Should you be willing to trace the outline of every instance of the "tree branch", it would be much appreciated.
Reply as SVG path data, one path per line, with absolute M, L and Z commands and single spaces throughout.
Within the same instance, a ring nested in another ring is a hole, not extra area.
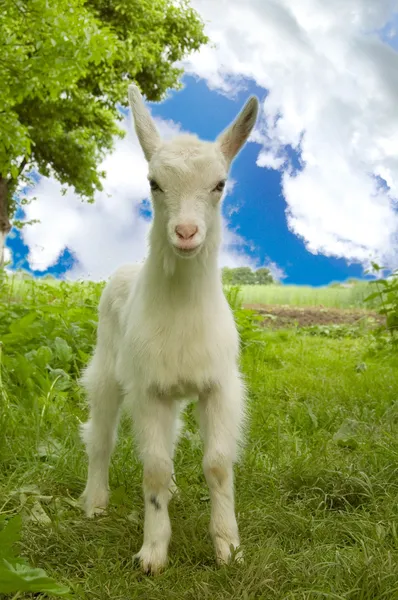
M 24 169 L 27 163 L 27 159 L 25 156 L 22 160 L 18 170 L 19 171 L 18 175 L 20 175 Z
M 27 159 L 28 158 L 24 157 L 20 164 L 18 168 L 18 177 L 22 173 L 27 163 Z M 15 178 L 11 177 L 7 180 L 7 185 L 11 185 L 13 183 L 14 179 Z

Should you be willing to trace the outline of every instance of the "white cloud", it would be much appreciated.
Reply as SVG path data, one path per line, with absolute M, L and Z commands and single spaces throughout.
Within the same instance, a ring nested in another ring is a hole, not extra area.
M 44 271 L 50 266 L 55 264 L 63 250 L 67 247 L 75 256 L 78 263 L 72 270 L 70 275 L 74 277 L 82 276 L 100 279 L 108 276 L 116 267 L 125 262 L 142 259 L 146 249 L 146 235 L 149 224 L 139 216 L 138 206 L 148 193 L 147 173 L 145 160 L 132 131 L 131 122 L 126 119 L 125 124 L 127 132 L 125 138 L 116 142 L 115 151 L 105 159 L 102 167 L 106 172 L 103 191 L 96 194 L 94 204 L 82 203 L 70 188 L 64 196 L 61 192 L 61 185 L 53 179 L 42 178 L 32 192 L 37 199 L 26 207 L 26 219 L 37 219 L 41 222 L 24 228 L 22 234 L 25 242 L 29 247 L 29 263 L 31 268 Z
M 263 100 L 262 120 L 252 139 L 263 144 L 256 164 L 263 167 L 283 170 L 283 190 L 287 204 L 287 220 L 289 228 L 303 239 L 311 252 L 337 256 L 365 263 L 372 257 L 394 266 L 398 258 L 397 232 L 398 162 L 398 53 L 381 40 L 378 31 L 393 19 L 393 11 L 398 9 L 398 0 L 302 0 L 295 2 L 288 0 L 193 0 L 193 5 L 207 22 L 207 31 L 216 48 L 207 47 L 191 56 L 184 64 L 187 71 L 206 79 L 210 87 L 231 95 L 250 78 L 270 93 Z M 304 168 L 296 177 L 289 171 L 287 145 L 301 151 Z M 378 186 L 375 176 L 383 178 L 391 190 Z
M 244 251 L 250 249 L 249 245 L 240 234 L 228 227 L 228 220 L 223 217 L 223 245 L 220 252 L 219 259 L 219 263 L 220 267 L 227 266 L 231 268 L 241 266 L 250 266 L 255 269 L 258 262 Z
M 25 207 L 26 219 L 41 221 L 22 229 L 22 236 L 29 249 L 28 261 L 32 269 L 43 271 L 56 263 L 66 247 L 78 261 L 67 274 L 67 278 L 89 278 L 95 280 L 107 278 L 116 268 L 125 263 L 142 261 L 147 253 L 147 238 L 150 222 L 140 214 L 139 206 L 148 196 L 147 165 L 132 126 L 131 115 L 123 122 L 127 132 L 123 139 L 117 141 L 114 152 L 107 157 L 102 166 L 106 173 L 103 191 L 95 194 L 95 204 L 82 203 L 70 188 L 64 196 L 61 191 L 61 185 L 54 179 L 42 178 L 30 193 L 37 199 Z M 244 254 L 244 241 L 236 234 L 228 230 L 226 221 L 224 224 L 225 243 L 221 251 L 220 265 L 239 266 L 251 260 Z M 158 128 L 163 138 L 169 138 L 180 132 L 179 126 L 172 122 L 156 119 Z M 234 182 L 229 183 L 231 190 Z
M 5 247 L 4 250 L 4 262 L 7 263 L 10 261 L 11 261 L 12 256 L 11 251 L 8 247 Z
M 11 252 L 9 248 L 4 245 L 6 237 L 0 231 L 0 263 L 2 259 L 6 265 L 11 259 Z
M 266 266 L 270 271 L 272 276 L 275 281 L 279 282 L 286 278 L 287 276 L 284 270 L 277 265 L 274 261 L 268 260 L 270 261 L 266 262 L 264 266 Z

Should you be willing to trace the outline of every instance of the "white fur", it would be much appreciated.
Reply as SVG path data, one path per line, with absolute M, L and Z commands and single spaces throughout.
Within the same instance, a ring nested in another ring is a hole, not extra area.
M 218 562 L 228 562 L 232 549 L 240 545 L 234 509 L 233 470 L 244 411 L 244 388 L 238 368 L 238 337 L 232 313 L 224 296 L 217 262 L 221 225 L 220 203 L 222 192 L 215 189 L 219 181 L 226 179 L 231 161 L 247 139 L 256 120 L 258 105 L 257 98 L 251 98 L 233 124 L 213 143 L 200 141 L 194 136 L 182 135 L 168 142 L 162 141 L 136 87 L 130 85 L 129 96 L 138 137 L 149 164 L 149 178 L 155 180 L 160 188 L 152 193 L 154 216 L 150 237 L 149 254 L 143 266 L 125 266 L 117 271 L 105 288 L 100 302 L 97 343 L 94 354 L 82 378 L 90 403 L 90 419 L 81 429 L 89 458 L 88 479 L 83 496 L 87 515 L 92 516 L 99 510 L 105 509 L 108 502 L 108 472 L 111 453 L 115 442 L 119 411 L 123 399 L 131 412 L 135 437 L 144 468 L 143 487 L 145 503 L 144 540 L 138 557 L 144 571 L 155 573 L 165 566 L 171 533 L 168 504 L 173 488 L 173 456 L 178 433 L 181 400 L 193 396 L 197 398 L 200 426 L 204 442 L 203 466 L 211 497 L 211 532 Z M 183 239 L 175 232 L 178 225 L 197 232 L 188 239 Z

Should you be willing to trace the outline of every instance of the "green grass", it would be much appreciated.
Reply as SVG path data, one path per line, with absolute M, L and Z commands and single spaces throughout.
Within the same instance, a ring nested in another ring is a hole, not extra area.
M 245 322 L 242 366 L 250 389 L 247 442 L 236 471 L 236 506 L 246 564 L 216 568 L 209 532 L 209 498 L 201 468 L 201 444 L 190 408 L 186 414 L 186 429 L 176 455 L 176 475 L 181 495 L 170 503 L 173 532 L 168 569 L 157 578 L 144 576 L 131 562 L 142 541 L 143 507 L 141 488 L 142 469 L 134 452 L 128 419 L 122 420 L 119 440 L 111 465 L 112 502 L 107 515 L 89 522 L 75 503 L 85 484 L 86 460 L 78 435 L 78 425 L 87 415 L 84 399 L 75 381 L 87 360 L 95 339 L 96 309 L 101 285 L 31 283 L 21 291 L 4 286 L 0 296 L 0 338 L 2 342 L 0 397 L 0 519 L 22 514 L 22 538 L 15 551 L 69 589 L 74 598 L 125 600 L 132 599 L 307 599 L 385 600 L 398 597 L 398 359 L 392 355 L 376 353 L 370 333 L 336 339 L 286 330 L 252 335 Z M 9 598 L 31 598 L 25 592 Z
M 363 307 L 365 298 L 373 291 L 373 287 L 365 282 L 356 284 L 349 288 L 333 286 L 328 286 L 316 288 L 309 286 L 283 285 L 242 286 L 242 296 L 245 303 L 255 303 L 300 306 L 315 306 L 322 305 L 325 307 L 348 308 L 359 308 Z

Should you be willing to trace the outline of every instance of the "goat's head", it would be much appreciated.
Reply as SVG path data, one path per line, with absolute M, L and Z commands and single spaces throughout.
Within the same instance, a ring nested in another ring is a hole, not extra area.
M 129 87 L 129 100 L 132 110 L 137 135 L 141 146 L 149 165 L 149 179 L 155 215 L 163 225 L 168 242 L 179 257 L 188 258 L 197 255 L 202 249 L 219 213 L 219 204 L 222 197 L 231 163 L 247 140 L 255 124 L 258 111 L 258 99 L 251 96 L 233 123 L 222 132 L 215 142 L 202 141 L 191 135 L 180 135 L 170 141 L 162 140 L 136 86 L 132 83 Z

